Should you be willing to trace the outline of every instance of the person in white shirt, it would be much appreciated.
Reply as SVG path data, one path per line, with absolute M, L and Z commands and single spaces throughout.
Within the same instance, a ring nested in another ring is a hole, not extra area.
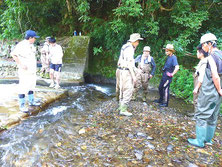
M 52 37 L 49 40 L 50 45 L 49 49 L 50 59 L 50 75 L 51 83 L 49 87 L 54 87 L 56 89 L 60 88 L 59 82 L 60 80 L 60 75 L 62 66 L 62 62 L 63 52 L 62 47 L 56 43 L 56 39 Z
M 19 107 L 20 111 L 22 112 L 29 113 L 28 108 L 26 108 L 25 103 L 25 94 L 29 93 L 28 94 L 29 106 L 39 106 L 40 104 L 35 102 L 34 99 L 34 91 L 36 84 L 36 68 L 37 64 L 35 54 L 36 56 L 36 49 L 33 44 L 35 42 L 36 38 L 40 38 L 36 34 L 36 32 L 31 30 L 27 30 L 26 33 L 25 39 L 17 44 L 14 49 L 11 53 L 11 55 L 17 64 L 18 66 L 19 83 L 18 87 Z

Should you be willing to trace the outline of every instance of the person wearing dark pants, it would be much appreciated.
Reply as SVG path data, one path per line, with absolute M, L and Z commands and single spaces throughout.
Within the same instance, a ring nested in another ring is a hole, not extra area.
M 166 72 L 164 72 L 158 88 L 159 90 L 160 100 L 159 98 L 160 104 L 160 106 L 166 107 L 168 106 L 169 96 L 169 92 L 170 84 L 172 80 L 172 78 L 166 75 Z
M 166 48 L 164 48 L 165 50 L 165 54 L 168 56 L 164 66 L 163 69 L 163 73 L 162 78 L 159 85 L 159 92 L 160 98 L 156 100 L 153 101 L 160 104 L 158 105 L 161 107 L 168 107 L 169 97 L 169 92 L 170 84 L 172 81 L 173 76 L 176 74 L 179 69 L 179 67 L 178 63 L 177 58 L 174 54 L 175 50 L 174 51 L 174 46 L 171 44 L 167 44 Z

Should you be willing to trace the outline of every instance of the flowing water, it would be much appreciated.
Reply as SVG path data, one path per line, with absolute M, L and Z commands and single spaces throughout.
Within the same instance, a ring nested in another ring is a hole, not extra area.
M 111 86 L 104 86 L 91 84 L 82 86 L 68 87 L 69 91 L 69 97 L 54 103 L 44 111 L 23 121 L 22 123 L 0 134 L 0 166 L 5 167 L 15 167 L 20 166 L 24 167 L 57 166 L 113 166 L 122 162 L 121 158 L 117 163 L 113 157 L 117 156 L 116 154 L 123 151 L 121 147 L 115 147 L 112 143 L 113 138 L 104 140 L 105 136 L 112 131 L 111 137 L 121 133 L 120 131 L 111 130 L 115 123 L 113 124 L 105 124 L 101 119 L 100 122 L 96 122 L 94 118 L 96 109 L 98 111 L 101 105 L 114 97 L 115 89 Z M 135 155 L 139 160 L 142 154 L 138 150 Z M 153 99 L 157 96 L 157 92 L 155 91 L 151 95 Z M 185 105 L 186 110 L 192 108 L 191 105 Z M 132 136 L 134 135 L 126 133 L 122 136 Z M 97 127 L 97 133 L 94 133 L 94 127 Z M 139 132 L 137 135 L 141 136 Z
M 111 98 L 110 96 L 114 92 L 112 87 L 102 87 L 95 85 L 89 85 L 87 86 L 83 86 L 69 87 L 71 96 L 53 104 L 47 110 L 29 118 L 30 119 L 25 120 L 19 125 L 7 131 L 3 132 L 0 136 L 0 166 L 4 167 L 17 166 L 43 166 L 47 161 L 47 165 L 56 166 L 68 166 L 72 164 L 76 161 L 76 163 L 80 163 L 80 157 L 84 152 L 81 146 L 88 142 L 89 145 L 91 141 L 86 141 L 79 137 L 79 131 L 82 127 L 86 127 L 93 123 L 89 121 L 93 114 L 93 108 L 103 101 Z M 99 153 L 99 147 L 95 148 L 91 147 L 89 150 L 93 155 Z M 97 144 L 102 145 L 102 142 Z

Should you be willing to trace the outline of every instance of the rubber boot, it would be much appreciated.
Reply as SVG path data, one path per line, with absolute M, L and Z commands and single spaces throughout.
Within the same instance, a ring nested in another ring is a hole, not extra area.
M 40 75 L 41 78 L 44 78 L 44 72 L 41 72 Z
M 205 139 L 206 144 L 211 145 L 213 144 L 212 139 L 214 135 L 216 128 L 216 126 L 213 126 L 207 125 L 207 127 Z
M 146 102 L 146 94 L 147 93 L 143 92 L 142 97 L 142 101 L 145 102 Z
M 29 113 L 28 108 L 26 108 L 25 103 L 25 95 L 24 94 L 20 94 L 19 97 L 19 109 L 21 112 L 28 113 L 28 111 Z
M 49 79 L 50 79 L 50 77 L 49 72 L 46 72 L 44 78 Z
M 120 110 L 120 115 L 128 116 L 132 116 L 132 113 L 128 112 L 127 109 L 127 105 L 123 104 L 122 103 Z
M 133 101 L 135 101 L 137 97 L 137 93 L 135 93 L 137 92 L 133 93 L 133 95 L 131 99 Z
M 196 124 L 196 138 L 194 139 L 188 139 L 188 142 L 193 145 L 199 147 L 204 147 L 204 143 L 206 134 L 206 126 L 197 126 Z
M 40 103 L 35 102 L 34 99 L 34 94 L 32 93 L 28 93 L 28 96 L 29 106 L 40 106 Z M 32 92 L 32 91 L 31 90 L 31 92 Z

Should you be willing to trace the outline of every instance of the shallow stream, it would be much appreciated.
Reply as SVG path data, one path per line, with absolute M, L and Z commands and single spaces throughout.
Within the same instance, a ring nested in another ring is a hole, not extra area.
M 113 86 L 105 86 L 89 84 L 88 85 L 68 87 L 69 91 L 69 97 L 56 102 L 51 105 L 44 111 L 23 121 L 22 123 L 0 134 L 0 166 L 5 167 L 15 167 L 19 166 L 30 167 L 32 166 L 37 167 L 53 167 L 57 166 L 61 167 L 70 166 L 118 166 L 118 164 L 126 164 L 123 166 L 137 166 L 137 161 L 141 161 L 147 165 L 152 158 L 150 157 L 145 159 L 146 152 L 141 151 L 139 145 L 137 149 L 133 148 L 136 144 L 134 146 L 126 147 L 122 146 L 128 142 L 120 141 L 124 137 L 137 142 L 143 141 L 145 146 L 153 150 L 156 146 L 150 142 L 153 138 L 140 131 L 130 129 L 120 130 L 124 128 L 118 121 L 128 121 L 128 117 L 119 117 L 117 121 L 115 117 L 118 117 L 118 113 L 113 117 L 106 113 L 102 107 L 105 103 L 108 109 L 117 112 L 111 105 L 114 96 L 115 90 Z M 177 110 L 183 114 L 188 111 L 192 111 L 192 105 L 188 105 L 178 99 L 172 98 L 170 105 L 177 105 L 181 107 Z M 150 99 L 145 106 L 149 105 L 154 98 L 158 97 L 157 91 L 151 91 Z M 172 151 L 174 146 L 169 145 L 166 149 Z M 149 124 L 151 125 L 145 124 L 147 129 L 155 123 Z M 129 122 L 130 126 L 135 123 L 137 125 L 136 121 Z M 128 154 L 128 151 L 132 153 L 133 151 L 133 155 Z M 111 120 L 107 121 L 101 118 L 109 119 Z M 128 160 L 132 162 L 132 164 L 128 164 Z M 147 141 L 143 140 L 144 136 Z M 119 142 L 120 145 L 115 145 Z M 166 155 L 169 153 L 166 150 Z

